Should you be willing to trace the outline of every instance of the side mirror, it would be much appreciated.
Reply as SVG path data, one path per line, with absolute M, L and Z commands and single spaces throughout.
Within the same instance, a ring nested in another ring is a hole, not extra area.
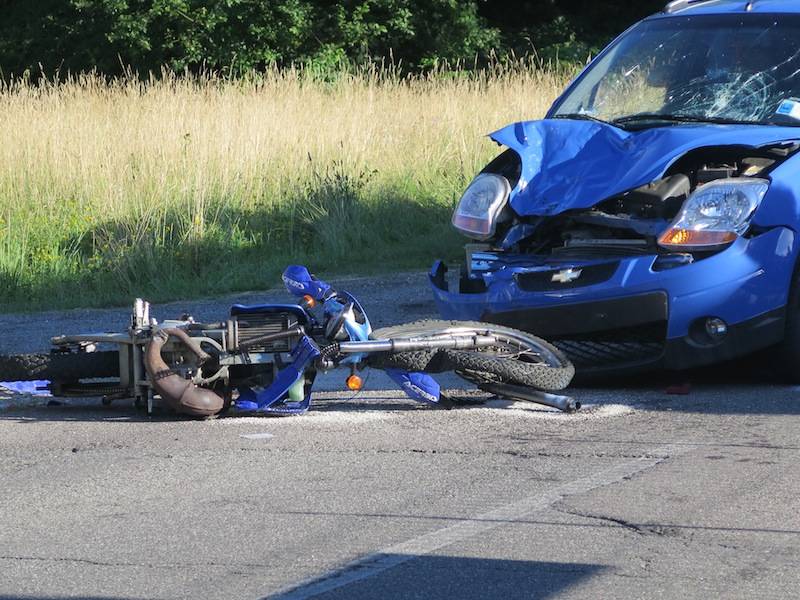
M 282 278 L 287 291 L 291 294 L 297 297 L 310 296 L 318 301 L 324 300 L 329 294 L 331 286 L 323 281 L 316 279 L 308 270 L 305 266 L 299 265 L 289 265 L 283 273 Z

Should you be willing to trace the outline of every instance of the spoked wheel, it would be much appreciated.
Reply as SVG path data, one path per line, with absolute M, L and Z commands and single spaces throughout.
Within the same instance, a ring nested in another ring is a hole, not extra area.
M 479 335 L 494 336 L 498 344 L 473 350 L 430 350 L 373 356 L 371 364 L 379 368 L 393 368 L 410 371 L 434 373 L 452 370 L 472 383 L 507 383 L 533 387 L 541 390 L 556 391 L 566 388 L 574 377 L 574 367 L 558 349 L 536 336 L 510 328 L 478 322 L 443 321 L 429 320 L 373 331 L 373 339 L 427 339 L 458 336 Z

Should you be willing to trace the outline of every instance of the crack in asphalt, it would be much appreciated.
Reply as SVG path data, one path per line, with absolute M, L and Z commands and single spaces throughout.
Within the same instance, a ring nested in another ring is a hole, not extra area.
M 522 452 L 515 450 L 493 449 L 468 450 L 448 449 L 401 448 L 391 449 L 368 449 L 346 448 L 337 449 L 315 448 L 313 452 L 319 454 L 381 454 L 392 455 L 409 454 L 451 456 L 508 456 L 525 460 L 545 458 L 560 459 L 588 459 L 592 458 L 611 459 L 655 459 L 668 460 L 671 456 L 657 455 L 649 452 L 637 453 L 621 453 L 605 452 L 581 453 L 548 451 Z M 110 450 L 131 452 L 130 456 L 122 457 L 129 460 L 138 460 L 142 458 L 173 460 L 188 457 L 195 458 L 200 454 L 216 454 L 221 450 L 215 449 L 191 449 L 191 451 L 182 451 L 176 448 L 172 453 L 150 453 L 134 446 L 124 447 L 115 445 L 111 447 L 79 447 L 67 446 L 51 449 L 50 453 L 59 455 L 69 453 L 95 454 L 106 453 Z M 286 447 L 273 446 L 271 447 L 244 447 L 221 449 L 224 451 L 268 454 L 286 452 Z M 39 463 L 33 463 L 22 468 L 27 468 Z
M 490 511 L 377 551 L 372 554 L 347 564 L 337 570 L 302 581 L 271 594 L 268 598 L 278 600 L 306 600 L 374 576 L 408 562 L 470 539 L 474 539 L 498 528 L 508 521 L 520 521 L 562 502 L 567 498 L 588 492 L 603 487 L 618 485 L 662 464 L 669 459 L 695 449 L 691 444 L 671 444 L 648 453 L 659 458 L 629 460 L 572 481 L 566 482 L 551 489 L 534 494 Z
M 478 456 L 487 457 L 504 455 L 522 459 L 552 458 L 557 459 L 581 459 L 600 458 L 604 459 L 647 460 L 655 459 L 660 460 L 669 460 L 673 456 L 648 452 L 638 453 L 565 453 L 546 451 L 527 453 L 514 450 L 504 450 L 500 449 L 490 450 L 421 449 L 417 448 L 379 449 L 364 450 L 351 448 L 333 449 L 316 448 L 312 451 L 319 454 L 386 454 L 390 455 L 407 454 L 465 456 Z M 285 447 L 268 447 L 250 448 L 242 447 L 237 450 L 243 452 L 270 453 L 285 453 Z
M 234 564 L 224 563 L 160 563 L 156 564 L 152 563 L 120 562 L 97 561 L 95 560 L 69 557 L 47 557 L 25 556 L 14 556 L 0 555 L 0 560 L 34 562 L 60 562 L 86 564 L 88 565 L 106 567 L 136 567 L 158 569 L 193 568 L 229 568 L 233 567 L 270 568 L 275 565 L 238 562 Z
M 15 465 L 13 464 L 6 467 L 6 471 L 5 476 L 12 476 L 39 465 L 39 462 L 20 462 Z
M 644 524 L 636 523 L 620 518 L 582 511 L 563 506 L 553 506 L 554 510 L 560 513 L 610 523 L 634 532 L 641 535 L 653 535 L 658 536 L 675 537 L 674 532 L 670 533 L 668 529 L 660 525 L 655 526 Z
M 544 458 L 561 458 L 565 459 L 580 458 L 599 458 L 622 459 L 669 459 L 670 456 L 655 455 L 651 453 L 609 453 L 605 452 L 587 453 L 562 453 L 546 451 L 541 451 L 533 453 L 523 453 L 511 450 L 509 451 L 500 451 L 499 453 L 527 459 Z
M 721 542 L 696 539 L 692 530 L 688 538 L 683 535 L 681 530 L 686 526 L 637 523 L 621 518 L 583 511 L 562 505 L 555 505 L 551 508 L 557 512 L 612 524 L 633 532 L 639 535 L 672 538 L 688 547 L 692 543 L 698 543 L 707 547 L 738 551 L 741 546 Z M 771 533 L 799 533 L 788 531 L 774 531 Z M 710 530 L 722 531 L 722 528 L 706 528 Z
M 543 432 L 535 437 L 515 436 L 508 437 L 508 441 L 519 442 L 533 442 L 540 443 L 544 440 L 552 442 L 562 442 L 568 444 L 600 444 L 638 446 L 656 446 L 665 444 L 665 442 L 656 440 L 619 440 L 607 439 L 573 438 Z M 800 450 L 800 446 L 792 445 L 780 445 L 767 442 L 759 443 L 739 443 L 711 441 L 683 442 L 693 448 L 738 448 L 792 451 Z M 682 444 L 674 444 L 678 447 Z

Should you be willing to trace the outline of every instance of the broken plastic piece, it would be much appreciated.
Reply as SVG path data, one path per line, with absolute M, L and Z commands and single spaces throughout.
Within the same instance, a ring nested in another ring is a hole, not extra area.
M 685 383 L 681 384 L 677 384 L 666 387 L 665 393 L 669 395 L 689 395 L 691 388 L 691 383 Z

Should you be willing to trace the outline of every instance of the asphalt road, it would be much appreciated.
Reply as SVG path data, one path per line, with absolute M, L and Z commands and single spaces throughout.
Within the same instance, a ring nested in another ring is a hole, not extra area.
M 565 598 L 795 598 L 800 590 L 800 390 L 760 380 L 735 383 L 723 370 L 694 384 L 688 396 L 667 395 L 664 377 L 630 387 L 573 390 L 586 408 L 570 416 L 529 405 L 492 403 L 484 407 L 444 411 L 415 406 L 374 377 L 370 391 L 352 399 L 339 391 L 318 394 L 316 411 L 297 418 L 230 418 L 208 421 L 144 418 L 123 403 L 105 409 L 93 402 L 43 406 L 42 401 L 0 392 L 0 599 L 263 598 L 298 599 Z M 50 334 L 116 326 L 125 310 L 48 313 L 38 323 L 31 316 L 0 315 L 5 335 L 0 352 L 40 349 Z M 389 282 L 347 281 L 381 325 L 432 315 L 421 277 L 407 276 Z M 225 301 L 192 302 L 191 311 L 220 313 Z

